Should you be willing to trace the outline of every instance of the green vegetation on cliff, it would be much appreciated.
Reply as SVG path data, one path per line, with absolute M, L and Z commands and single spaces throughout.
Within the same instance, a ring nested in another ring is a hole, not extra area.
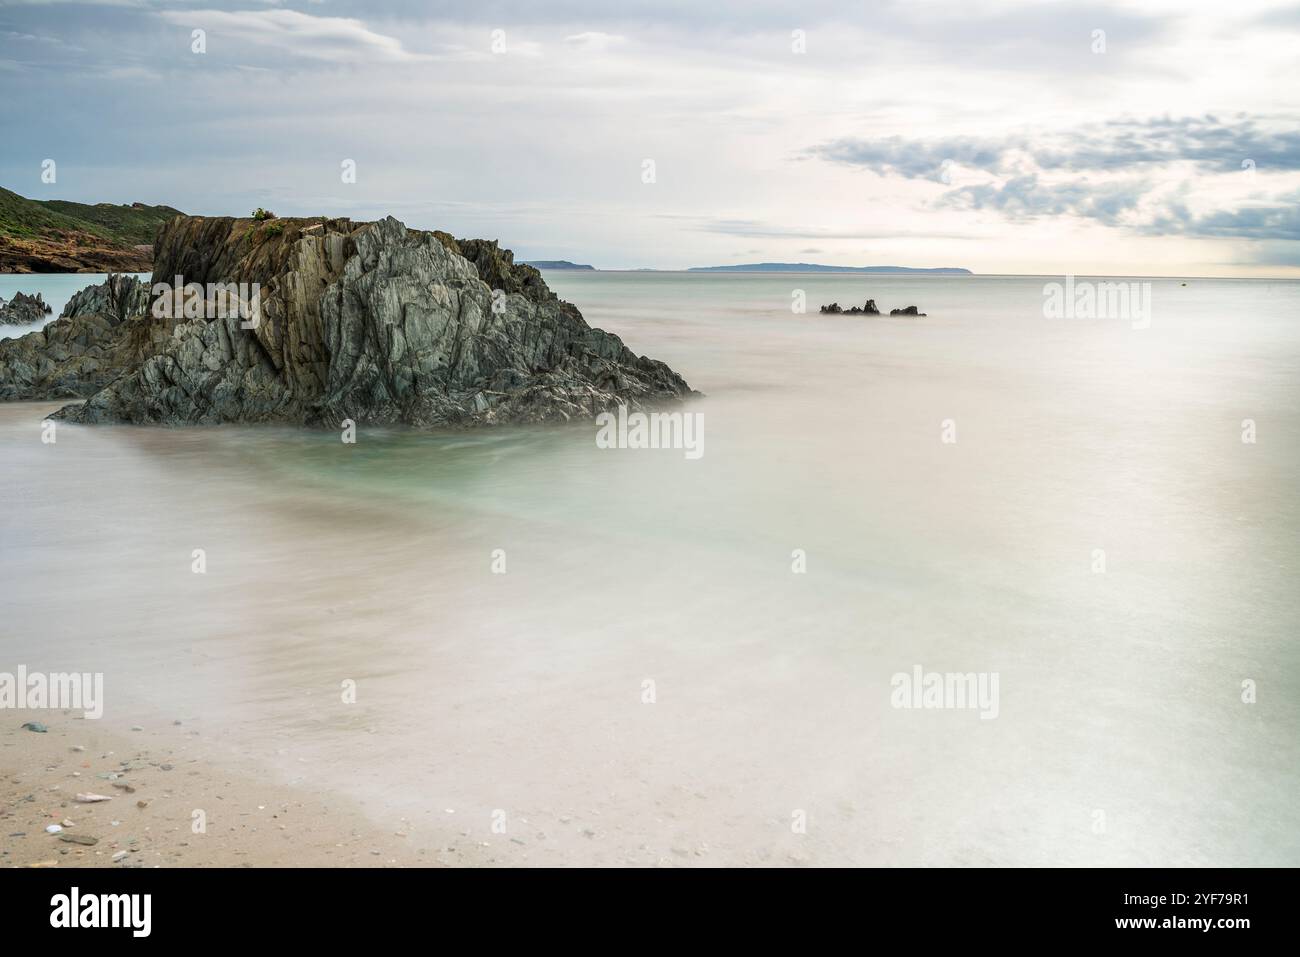
M 181 212 L 170 206 L 86 204 L 60 200 L 32 200 L 0 187 L 0 271 L 36 272 L 114 269 L 147 270 L 152 256 L 140 247 L 151 246 L 160 226 Z

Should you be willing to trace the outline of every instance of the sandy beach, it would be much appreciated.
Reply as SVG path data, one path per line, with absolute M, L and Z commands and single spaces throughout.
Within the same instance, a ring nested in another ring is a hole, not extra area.
M 339 796 L 271 783 L 250 768 L 242 775 L 213 761 L 199 731 L 178 720 L 174 725 L 123 732 L 105 728 L 73 711 L 6 710 L 0 736 L 0 866 L 9 867 L 367 867 L 489 865 L 500 862 L 490 843 L 474 840 L 454 828 L 418 829 L 399 819 L 388 830 L 374 825 L 359 806 Z M 76 800 L 79 793 L 111 797 L 91 804 Z M 31 721 L 49 729 L 42 734 L 20 727 Z M 204 814 L 203 830 L 196 829 L 196 811 Z M 62 828 L 58 833 L 47 833 L 49 825 Z
M 556 289 L 613 332 L 659 344 L 657 354 L 708 386 L 706 452 L 599 449 L 594 427 L 493 429 L 440 435 L 364 428 L 354 446 L 329 433 L 268 427 L 162 428 L 60 424 L 55 445 L 40 440 L 55 401 L 0 406 L 0 447 L 13 492 L 0 514 L 1 670 L 103 674 L 104 718 L 0 711 L 5 863 L 142 861 L 151 864 L 643 866 L 1239 866 L 1295 863 L 1295 560 L 1295 284 L 1155 281 L 1152 292 L 1169 318 L 1141 331 L 1121 322 L 1046 322 L 1040 278 L 875 279 L 881 303 L 922 302 L 929 320 L 788 317 L 788 279 L 596 274 L 555 278 Z M 893 677 L 917 670 L 998 675 L 996 719 L 965 709 L 900 709 L 893 699 Z M 861 280 L 835 276 L 806 283 L 810 302 L 857 302 Z M 101 843 L 70 845 L 42 830 L 67 818 Z M 75 804 L 86 789 L 114 796 L 103 806 Z M 939 424 L 957 419 L 960 441 L 945 445 Z M 1241 421 L 1259 422 L 1259 443 L 1243 443 Z M 207 834 L 190 833 L 193 810 L 207 811 Z M 111 788 L 126 761 L 133 795 Z M 49 724 L 48 735 L 19 730 L 29 716 Z

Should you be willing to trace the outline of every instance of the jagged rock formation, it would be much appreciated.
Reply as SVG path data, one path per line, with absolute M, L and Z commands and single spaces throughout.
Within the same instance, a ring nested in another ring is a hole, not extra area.
M 867 315 L 878 316 L 882 314 L 873 299 L 868 299 L 863 307 L 853 307 L 844 310 L 836 301 L 820 307 L 820 312 L 824 314 L 845 315 Z M 891 309 L 889 315 L 894 316 L 925 317 L 926 313 L 920 313 L 917 306 L 909 306 L 899 309 Z
M 130 320 L 143 316 L 148 297 L 148 286 L 131 276 L 111 276 L 103 283 L 83 289 L 72 297 L 60 318 L 20 338 L 0 341 L 0 400 L 86 398 L 98 391 L 167 340 L 170 331 Z
M 836 301 L 828 305 L 823 305 L 820 309 L 820 313 L 843 315 L 881 315 L 880 311 L 877 307 L 874 299 L 868 299 L 863 307 L 854 306 L 846 310 L 841 308 Z
M 149 305 L 149 286 L 133 276 L 118 274 L 110 274 L 105 282 L 87 287 L 74 294 L 62 311 L 60 318 L 73 318 L 92 315 L 102 315 L 120 322 L 128 318 L 143 317 Z
M 0 297 L 0 325 L 28 325 L 39 321 L 52 312 L 52 308 L 44 302 L 41 294 L 29 295 L 18 291 L 8 303 Z
M 618 337 L 589 327 L 575 307 L 552 294 L 535 268 L 514 264 L 512 253 L 484 240 L 459 241 L 447 234 L 410 230 L 392 217 L 372 224 L 341 219 L 271 220 L 177 217 L 161 230 L 154 247 L 154 282 L 203 286 L 205 317 L 186 319 L 173 296 L 154 297 L 140 321 L 115 321 L 96 313 L 118 373 L 80 405 L 66 407 L 57 415 L 74 421 L 185 424 L 239 422 L 277 422 L 336 427 L 346 418 L 358 423 L 444 426 L 589 418 L 623 404 L 635 409 L 680 400 L 692 394 L 686 383 L 663 363 L 633 354 Z M 0 347 L 0 397 L 14 397 L 15 382 L 26 382 L 26 398 L 52 377 L 18 367 Z M 213 284 L 257 284 L 256 308 L 248 319 L 236 313 Z M 90 377 L 58 375 L 51 384 L 83 394 Z

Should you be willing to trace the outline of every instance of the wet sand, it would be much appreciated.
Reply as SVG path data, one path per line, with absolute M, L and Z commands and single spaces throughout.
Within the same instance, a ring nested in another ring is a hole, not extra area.
M 374 824 L 359 806 L 336 793 L 323 793 L 272 783 L 249 767 L 244 773 L 213 758 L 198 732 L 180 723 L 167 727 L 124 732 L 109 730 L 75 712 L 6 709 L 0 735 L 0 867 L 368 867 L 490 865 L 501 862 L 500 851 L 456 831 L 454 825 L 424 830 L 398 819 L 389 830 Z M 85 803 L 76 800 L 78 794 L 109 796 L 109 801 Z M 47 726 L 45 734 L 21 728 L 28 721 Z M 195 811 L 203 812 L 203 829 L 195 829 Z M 50 824 L 64 827 L 58 834 L 46 833 Z

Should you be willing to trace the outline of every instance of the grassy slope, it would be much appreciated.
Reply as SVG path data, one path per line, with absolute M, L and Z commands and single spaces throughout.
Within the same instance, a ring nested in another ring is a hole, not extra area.
M 168 206 L 139 207 L 104 204 L 90 205 L 58 200 L 37 201 L 24 198 L 6 189 L 0 188 L 0 235 L 31 239 L 52 236 L 57 233 L 74 232 L 92 233 L 110 243 L 128 246 L 151 244 L 159 226 L 181 212 Z

